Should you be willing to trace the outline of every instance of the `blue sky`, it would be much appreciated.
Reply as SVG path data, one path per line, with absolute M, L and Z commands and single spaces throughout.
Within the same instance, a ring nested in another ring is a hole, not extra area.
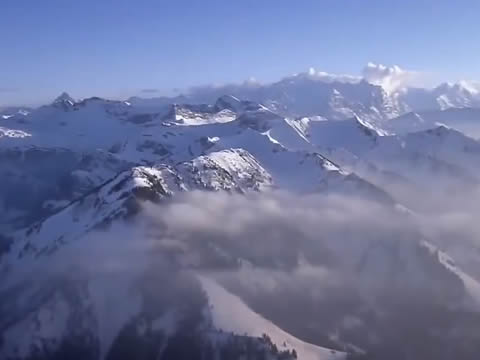
M 47 101 L 65 89 L 75 97 L 93 96 L 124 97 L 140 93 L 141 89 L 158 89 L 162 94 L 201 84 L 239 82 L 251 77 L 267 82 L 313 67 L 326 72 L 359 74 L 363 66 L 370 61 L 388 65 L 397 64 L 404 68 L 427 72 L 439 80 L 480 79 L 480 43 L 477 38 L 479 30 L 480 2 L 475 0 L 394 0 L 221 0 L 131 0 L 0 0 L 0 105 L 25 103 L 36 104 Z

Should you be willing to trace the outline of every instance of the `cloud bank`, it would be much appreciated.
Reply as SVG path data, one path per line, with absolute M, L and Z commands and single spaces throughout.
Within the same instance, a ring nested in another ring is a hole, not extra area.
M 452 307 L 459 308 L 466 296 L 461 280 L 439 264 L 434 254 L 418 245 L 424 237 L 418 227 L 434 228 L 430 235 L 451 231 L 451 242 L 457 241 L 460 235 L 468 239 L 472 238 L 472 229 L 464 229 L 472 224 L 474 216 L 465 216 L 452 205 L 444 216 L 413 219 L 410 215 L 365 199 L 335 195 L 301 195 L 275 191 L 244 195 L 208 192 L 192 192 L 178 195 L 162 205 L 146 204 L 140 216 L 129 223 L 113 225 L 108 231 L 96 232 L 65 246 L 56 253 L 41 260 L 36 267 L 19 269 L 22 281 L 28 285 L 22 295 L 43 294 L 44 288 L 61 278 L 93 281 L 99 303 L 117 318 L 126 318 L 124 308 L 120 306 L 127 298 L 138 299 L 140 288 L 148 294 L 155 293 L 155 305 L 164 310 L 194 296 L 195 273 L 213 278 L 233 293 L 238 295 L 255 311 L 302 339 L 326 346 L 338 347 L 328 335 L 335 331 L 348 342 L 369 346 L 369 341 L 360 337 L 367 332 L 388 343 L 389 339 L 399 339 L 392 346 L 418 350 L 418 337 L 409 338 L 408 332 L 419 328 L 423 331 L 437 325 L 437 333 L 450 334 L 451 327 L 439 328 L 436 320 Z M 0 319 L 15 304 L 4 301 L 0 307 Z M 109 344 L 120 329 L 118 323 L 110 331 Z M 464 211 L 472 212 L 473 201 Z M 471 329 L 459 323 L 458 329 Z M 7 294 L 4 299 L 17 299 Z M 3 282 L 0 290 L 7 285 Z

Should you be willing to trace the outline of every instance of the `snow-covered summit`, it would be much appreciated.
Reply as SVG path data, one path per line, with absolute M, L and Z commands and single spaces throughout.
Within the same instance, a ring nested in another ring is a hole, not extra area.
M 52 104 L 63 104 L 72 105 L 76 102 L 67 92 L 63 92 L 56 98 L 55 99 Z

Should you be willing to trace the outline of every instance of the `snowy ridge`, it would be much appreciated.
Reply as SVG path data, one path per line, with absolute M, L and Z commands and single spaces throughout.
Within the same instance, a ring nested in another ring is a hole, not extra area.
M 467 303 L 466 306 L 473 306 L 477 312 L 480 307 L 480 282 L 460 269 L 455 263 L 455 261 L 447 254 L 443 251 L 439 250 L 436 246 L 426 241 L 422 241 L 421 245 L 426 248 L 429 252 L 437 257 L 439 261 L 445 268 L 449 270 L 460 278 L 472 300 L 472 303 Z
M 242 192 L 272 187 L 272 178 L 247 151 L 241 150 L 226 150 L 197 158 L 191 161 L 180 164 L 175 168 L 167 166 L 149 167 L 135 167 L 128 171 L 124 171 L 94 190 L 89 194 L 78 199 L 48 218 L 36 224 L 21 234 L 6 258 L 0 260 L 3 266 L 9 266 L 11 262 L 21 261 L 22 257 L 36 257 L 49 254 L 59 247 L 76 240 L 90 231 L 108 226 L 117 219 L 121 219 L 136 214 L 140 206 L 139 200 L 157 202 L 178 192 L 196 189 L 219 191 L 220 190 Z

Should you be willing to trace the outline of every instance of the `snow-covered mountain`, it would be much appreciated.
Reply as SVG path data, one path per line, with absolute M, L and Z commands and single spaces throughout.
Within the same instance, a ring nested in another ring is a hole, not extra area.
M 30 216 L 25 209 L 38 209 L 35 213 L 44 215 L 53 210 L 52 205 L 67 203 L 110 179 L 118 173 L 135 165 L 178 164 L 215 151 L 241 148 L 251 153 L 272 176 L 275 184 L 308 191 L 319 187 L 326 178 L 341 177 L 347 174 L 315 151 L 296 128 L 297 124 L 274 113 L 263 106 L 231 97 L 222 97 L 213 105 L 173 105 L 154 113 L 145 113 L 131 104 L 94 98 L 75 103 L 63 93 L 61 100 L 35 110 L 25 118 L 12 117 L 3 121 L 0 153 L 5 165 L 1 171 L 4 199 L 1 203 L 15 210 L 8 221 L 11 225 L 14 218 L 21 226 Z M 21 187 L 27 189 L 25 193 L 12 199 L 12 194 Z M 286 171 L 287 167 L 295 171 Z
M 357 115 L 378 121 L 400 115 L 400 110 L 394 99 L 385 92 L 382 87 L 371 84 L 364 80 L 352 82 L 347 82 L 338 80 L 326 81 L 323 78 L 306 73 L 301 73 L 267 85 L 252 84 L 236 85 L 230 85 L 219 87 L 207 87 L 196 90 L 189 94 L 170 99 L 164 98 L 143 99 L 136 97 L 128 99 L 131 104 L 145 108 L 159 108 L 170 102 L 185 102 L 198 104 L 215 102 L 216 99 L 226 94 L 230 94 L 240 99 L 244 99 L 260 103 L 273 111 L 282 115 L 294 116 L 319 115 L 334 119 L 343 119 Z
M 473 191 L 480 184 L 480 143 L 458 124 L 475 124 L 476 108 L 446 109 L 452 107 L 476 106 L 473 90 L 444 86 L 434 90 L 439 111 L 399 114 L 417 107 L 410 98 L 426 103 L 412 91 L 394 94 L 360 79 L 332 79 L 311 73 L 296 75 L 269 85 L 250 84 L 207 89 L 175 99 L 131 99 L 122 102 L 93 97 L 78 102 L 65 92 L 48 105 L 27 111 L 19 110 L 2 113 L 0 127 L 0 357 L 8 359 L 69 358 L 78 353 L 88 359 L 140 358 L 145 359 L 217 358 L 222 359 L 342 359 L 348 356 L 390 355 L 381 344 L 398 345 L 394 338 L 406 335 L 392 328 L 404 306 L 407 312 L 424 311 L 424 315 L 401 329 L 426 328 L 441 311 L 451 317 L 462 337 L 468 324 L 459 312 L 466 312 L 477 322 L 480 282 L 461 262 L 454 262 L 422 226 L 424 207 L 412 193 L 441 200 L 453 193 Z M 198 191 L 207 193 L 199 216 L 181 200 Z M 439 329 L 439 339 L 455 337 L 445 326 Z M 420 352 L 418 342 L 408 340 L 406 347 Z M 256 206 L 237 211 L 249 201 Z M 322 279 L 326 271 L 329 275 L 326 288 Z M 434 303 L 427 311 L 422 305 Z
M 457 83 L 443 83 L 432 89 L 418 88 L 403 88 L 397 96 L 401 102 L 405 104 L 408 110 L 417 112 L 420 111 L 445 110 L 451 108 L 459 108 L 480 107 L 480 98 L 478 89 L 470 85 L 466 81 L 461 81 Z
M 385 128 L 392 132 L 399 134 L 404 134 L 410 132 L 435 128 L 440 125 L 444 125 L 461 131 L 465 134 L 476 139 L 480 138 L 480 109 L 474 108 L 450 108 L 444 110 L 436 111 L 412 112 L 393 119 L 385 124 Z
M 449 109 L 480 108 L 480 93 L 478 84 L 468 81 L 446 82 L 432 88 L 413 86 L 404 82 L 413 74 L 396 66 L 389 68 L 382 65 L 370 64 L 364 70 L 364 77 L 356 76 L 329 74 L 311 69 L 307 72 L 296 74 L 268 84 L 248 81 L 243 83 L 220 86 L 206 86 L 193 88 L 178 96 L 171 98 L 167 97 L 149 98 L 133 97 L 128 100 L 130 103 L 151 111 L 173 103 L 182 103 L 199 104 L 212 103 L 225 94 L 230 94 L 240 99 L 255 101 L 262 104 L 271 110 L 285 116 L 322 116 L 332 119 L 344 119 L 356 116 L 372 122 L 381 122 L 411 112 L 441 111 Z

